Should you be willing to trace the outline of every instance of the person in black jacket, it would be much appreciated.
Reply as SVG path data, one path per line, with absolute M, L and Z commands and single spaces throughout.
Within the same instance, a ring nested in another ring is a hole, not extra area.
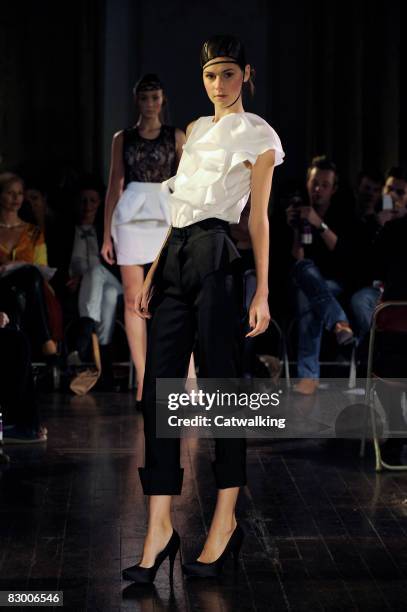
M 407 182 L 402 177 L 404 172 L 400 169 L 393 168 L 388 171 L 385 185 L 383 179 L 378 171 L 366 170 L 360 172 L 357 195 L 357 216 L 356 231 L 357 241 L 354 261 L 351 272 L 353 279 L 353 286 L 350 304 L 352 315 L 352 321 L 360 345 L 370 330 L 371 323 L 374 310 L 381 296 L 380 281 L 385 280 L 392 269 L 398 269 L 396 259 L 390 263 L 391 258 L 381 246 L 382 242 L 380 236 L 383 229 L 390 221 L 401 218 L 407 213 L 407 209 L 403 204 L 403 194 L 405 187 L 407 191 Z M 384 195 L 389 194 L 393 202 L 393 209 L 382 209 L 382 190 Z M 384 234 L 384 242 L 388 243 L 388 228 Z M 395 249 L 400 245 L 400 237 L 395 236 L 396 240 Z M 390 254 L 394 247 L 391 243 L 387 244 Z M 362 355 L 367 347 L 363 346 Z M 378 247 L 381 253 L 379 258 Z
M 17 329 L 13 322 L 5 312 L 0 312 L 0 410 L 3 414 L 4 431 L 3 435 L 5 443 L 32 443 L 45 442 L 47 438 L 47 429 L 40 425 L 39 414 L 39 408 L 36 396 L 32 371 L 30 343 L 27 337 L 22 331 Z
M 398 464 L 401 460 L 401 453 L 407 438 L 406 423 L 403 416 L 401 397 L 407 376 L 407 332 L 382 332 L 377 334 L 375 355 L 373 371 L 382 379 L 396 379 L 401 382 L 401 386 L 392 384 L 379 380 L 376 386 L 378 395 L 387 415 L 390 437 L 383 445 L 381 451 L 383 460 L 390 464 Z M 374 264 L 377 278 L 383 282 L 383 292 L 381 301 L 394 301 L 407 300 L 407 267 L 405 263 L 405 246 L 407 235 L 407 213 L 400 217 L 386 223 L 379 235 L 375 245 Z M 407 326 L 405 318 L 395 312 L 402 329 L 406 330 Z

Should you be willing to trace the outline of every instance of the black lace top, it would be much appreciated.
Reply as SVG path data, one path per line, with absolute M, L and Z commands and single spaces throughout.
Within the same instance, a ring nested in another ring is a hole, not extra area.
M 176 151 L 175 128 L 171 126 L 163 125 L 157 138 L 153 139 L 146 139 L 140 136 L 137 127 L 125 129 L 123 135 L 123 157 L 125 169 L 125 185 L 132 181 L 141 182 L 145 182 L 160 183 L 176 174 Z

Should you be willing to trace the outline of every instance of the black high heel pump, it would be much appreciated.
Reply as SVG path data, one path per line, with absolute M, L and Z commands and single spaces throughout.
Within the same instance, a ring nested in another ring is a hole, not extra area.
M 241 548 L 244 537 L 244 532 L 238 523 L 230 538 L 222 554 L 213 563 L 204 563 L 199 561 L 183 564 L 182 569 L 186 577 L 207 578 L 220 577 L 223 567 L 223 565 L 228 555 L 232 554 L 234 558 L 235 567 L 237 566 L 239 553 Z
M 164 549 L 158 554 L 152 567 L 145 568 L 137 564 L 126 569 L 122 573 L 123 579 L 131 581 L 140 584 L 153 584 L 157 571 L 164 560 L 169 556 L 170 567 L 169 576 L 171 585 L 173 581 L 173 571 L 175 558 L 180 546 L 180 538 L 177 532 L 173 529 L 173 534 Z

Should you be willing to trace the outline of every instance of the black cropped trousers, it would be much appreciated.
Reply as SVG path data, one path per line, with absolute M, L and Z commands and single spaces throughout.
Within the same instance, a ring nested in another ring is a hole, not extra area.
M 241 313 L 241 301 L 239 265 L 239 254 L 229 236 L 229 224 L 220 220 L 208 219 L 183 228 L 174 228 L 161 255 L 155 275 L 156 293 L 152 301 L 152 315 L 148 338 L 147 355 L 143 391 L 143 405 L 145 444 L 145 467 L 138 470 L 145 495 L 166 495 L 181 494 L 183 471 L 180 465 L 180 439 L 159 438 L 156 434 L 156 378 L 186 378 L 191 352 L 197 335 L 199 367 L 199 378 L 238 378 L 242 372 L 240 362 L 242 343 L 240 319 Z M 215 460 L 212 465 L 217 489 L 246 485 L 246 439 L 215 439 Z

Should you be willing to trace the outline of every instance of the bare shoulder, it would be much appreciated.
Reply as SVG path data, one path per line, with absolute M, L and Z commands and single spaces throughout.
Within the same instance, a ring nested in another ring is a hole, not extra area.
M 121 130 L 117 132 L 113 135 L 113 144 L 117 143 L 121 143 L 123 139 L 123 136 L 124 130 Z
M 187 127 L 186 132 L 186 138 L 188 139 L 189 136 L 192 131 L 193 128 L 197 120 L 193 120 L 195 121 L 190 122 Z
M 178 144 L 184 144 L 186 139 L 186 135 L 185 135 L 184 131 L 178 128 L 175 128 L 175 139 Z
M 275 160 L 275 150 L 273 149 L 269 149 L 258 155 L 257 159 L 254 165 L 254 167 L 260 168 L 264 168 L 272 166 L 274 166 Z

